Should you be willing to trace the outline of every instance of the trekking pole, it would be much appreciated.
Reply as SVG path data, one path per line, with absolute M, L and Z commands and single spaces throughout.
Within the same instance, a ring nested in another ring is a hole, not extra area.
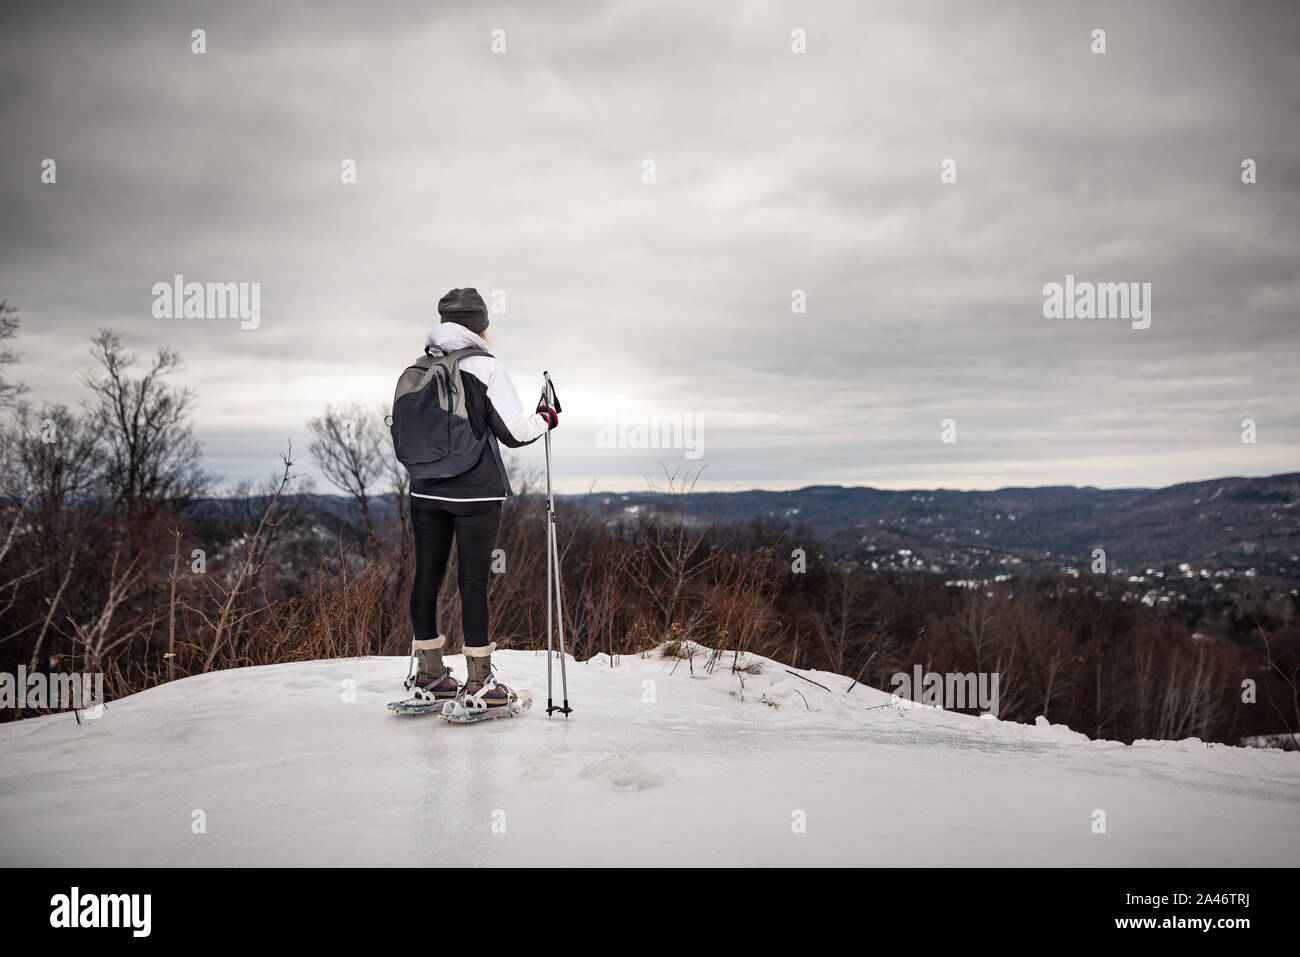
M 561 579 L 551 473 L 551 438 L 549 428 L 545 435 L 546 470 L 547 476 L 547 578 L 548 696 L 547 711 L 548 717 L 556 710 L 568 716 L 573 710 L 569 705 L 567 693 L 567 678 L 563 621 Z M 559 642 L 563 707 L 553 705 L 552 690 L 553 659 L 552 654 L 552 599 L 554 599 L 554 613 Z M 541 400 L 558 412 L 562 411 L 549 372 L 544 371 L 544 386 Z
M 553 615 L 552 602 L 553 598 L 552 579 L 552 551 L 550 546 L 551 524 L 550 502 L 551 496 L 550 439 L 549 428 L 545 438 L 547 485 L 546 571 L 546 583 L 547 605 L 546 617 L 547 625 L 547 651 L 548 663 L 547 686 L 547 713 L 549 718 L 553 710 L 552 695 L 552 658 Z M 542 402 L 546 401 L 544 388 Z

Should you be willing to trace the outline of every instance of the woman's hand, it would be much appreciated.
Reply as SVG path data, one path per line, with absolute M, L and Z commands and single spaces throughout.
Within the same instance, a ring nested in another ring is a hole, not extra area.
M 548 426 L 548 430 L 552 430 L 558 426 L 558 414 L 557 410 L 548 405 L 540 401 L 536 409 L 536 413 L 542 415 L 547 422 Z

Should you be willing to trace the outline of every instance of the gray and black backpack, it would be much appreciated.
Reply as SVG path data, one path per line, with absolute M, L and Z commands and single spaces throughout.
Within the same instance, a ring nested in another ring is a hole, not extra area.
M 413 479 L 446 478 L 462 474 L 477 465 L 489 433 L 486 427 L 482 436 L 476 437 L 468 418 L 459 362 L 469 355 L 492 355 L 481 348 L 470 347 L 438 355 L 425 354 L 402 373 L 396 387 L 390 420 L 390 429 L 397 459 L 405 466 Z

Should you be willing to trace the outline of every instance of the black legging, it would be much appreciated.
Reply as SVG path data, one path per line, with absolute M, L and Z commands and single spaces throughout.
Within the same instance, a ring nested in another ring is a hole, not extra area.
M 464 645 L 487 646 L 489 631 L 488 587 L 492 558 L 500 526 L 502 505 L 500 501 L 476 502 L 455 502 L 412 497 L 411 512 L 414 534 L 415 572 L 410 601 L 410 609 L 415 640 L 429 640 L 438 637 L 437 612 L 439 594 L 449 559 L 453 535 L 458 547 L 458 586 L 461 599 Z

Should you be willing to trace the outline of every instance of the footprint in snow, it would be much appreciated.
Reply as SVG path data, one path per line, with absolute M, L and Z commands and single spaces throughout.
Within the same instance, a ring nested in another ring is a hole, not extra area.
M 586 779 L 593 780 L 621 791 L 642 790 L 658 786 L 666 782 L 671 773 L 665 769 L 655 768 L 648 765 L 642 760 L 629 754 L 611 754 L 582 768 L 579 775 Z

